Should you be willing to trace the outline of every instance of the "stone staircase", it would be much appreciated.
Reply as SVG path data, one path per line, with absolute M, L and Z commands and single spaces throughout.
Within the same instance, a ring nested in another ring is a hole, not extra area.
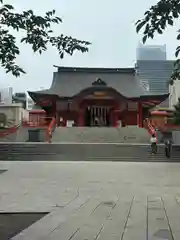
M 173 146 L 172 155 L 170 159 L 166 158 L 164 154 L 164 146 L 159 144 L 158 148 L 158 152 L 156 155 L 152 155 L 151 153 L 149 144 L 135 144 L 105 143 L 96 143 L 92 144 L 78 143 L 65 143 L 57 144 L 53 143 L 49 144 L 43 143 L 0 143 L 0 160 L 5 161 L 120 161 L 143 162 L 164 162 L 162 161 L 179 162 L 180 160 L 180 146 Z
M 56 128 L 53 134 L 52 141 L 57 143 L 64 142 L 75 142 L 94 143 L 149 143 L 149 134 L 146 129 L 140 128 L 136 126 L 130 126 L 128 127 L 119 128 L 109 127 L 69 127 L 71 128 L 65 127 L 60 127 Z

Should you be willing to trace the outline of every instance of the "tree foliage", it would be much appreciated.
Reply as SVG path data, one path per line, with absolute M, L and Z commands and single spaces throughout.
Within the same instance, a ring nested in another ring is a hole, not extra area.
M 12 5 L 3 4 L 3 0 L 0 0 L 1 7 L 0 8 L 0 63 L 2 67 L 6 70 L 6 73 L 10 72 L 16 77 L 25 72 L 21 67 L 16 64 L 16 58 L 20 53 L 20 49 L 16 43 L 17 39 L 12 33 L 12 29 L 16 31 L 23 30 L 24 36 L 21 40 L 21 42 L 31 45 L 33 51 L 40 54 L 48 49 L 49 44 L 57 49 L 61 58 L 63 58 L 66 53 L 71 55 L 76 51 L 87 52 L 89 43 L 90 42 L 78 40 L 69 36 L 65 36 L 62 34 L 59 36 L 53 36 L 52 25 L 55 24 L 59 24 L 63 21 L 56 15 L 56 11 L 54 10 L 46 12 L 44 16 L 39 16 L 34 14 L 32 10 L 23 11 L 22 13 L 17 13 Z
M 136 22 L 136 31 L 139 32 L 140 30 L 143 32 L 143 36 L 142 40 L 144 44 L 148 38 L 154 39 L 155 34 L 163 34 L 163 33 L 166 29 L 168 25 L 173 26 L 176 19 L 180 18 L 180 0 L 160 0 L 156 5 L 149 7 L 151 8 L 144 13 L 144 17 Z M 173 83 L 174 80 L 179 79 L 180 79 L 180 59 L 177 59 L 174 64 L 174 71 L 171 78 L 171 82 L 169 83 Z M 175 55 L 177 58 L 180 52 L 180 46 L 178 46 L 175 51 Z M 180 29 L 178 29 L 177 34 L 177 40 L 180 40 Z
M 174 109 L 174 114 L 173 118 L 174 120 L 174 124 L 179 125 L 180 125 L 180 98 L 179 98 L 177 103 L 174 107 L 175 111 Z

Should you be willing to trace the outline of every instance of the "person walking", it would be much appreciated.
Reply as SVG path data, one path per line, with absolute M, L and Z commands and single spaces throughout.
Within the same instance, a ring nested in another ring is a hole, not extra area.
M 155 134 L 152 134 L 151 139 L 150 137 L 151 149 L 152 153 L 156 154 L 157 152 L 157 144 Z
M 170 139 L 165 139 L 164 143 L 165 145 L 165 154 L 167 158 L 170 158 L 171 157 L 171 153 L 172 143 Z

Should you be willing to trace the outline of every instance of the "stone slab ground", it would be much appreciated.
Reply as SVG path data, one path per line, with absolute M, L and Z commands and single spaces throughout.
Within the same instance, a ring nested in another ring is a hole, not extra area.
M 14 237 L 13 240 L 55 240 L 59 239 L 68 240 L 92 240 L 96 239 L 101 240 L 132 240 L 136 239 L 141 240 L 180 240 L 180 163 L 137 163 L 115 162 L 1 162 L 1 169 L 5 169 L 9 170 L 0 175 L 0 213 L 8 212 L 12 213 L 23 212 L 50 212 L 48 214 Z

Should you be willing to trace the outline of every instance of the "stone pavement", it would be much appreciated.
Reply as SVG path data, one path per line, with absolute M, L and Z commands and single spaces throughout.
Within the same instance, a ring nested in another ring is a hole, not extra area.
M 13 238 L 13 240 L 94 240 L 132 240 L 136 239 L 141 240 L 180 240 L 180 164 L 176 163 L 151 163 L 93 162 L 1 162 L 1 169 L 8 169 L 8 171 L 0 175 L 0 212 L 51 212 Z

